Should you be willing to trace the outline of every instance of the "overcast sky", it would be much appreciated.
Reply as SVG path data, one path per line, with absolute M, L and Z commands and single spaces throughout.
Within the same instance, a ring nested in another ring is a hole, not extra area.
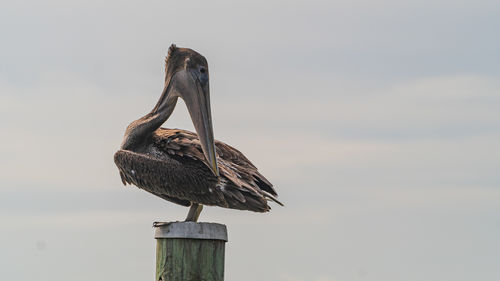
M 439 281 L 500 280 L 500 36 L 500 5 L 498 1 L 259 1 L 238 4 L 233 1 L 9 1 L 0 9 L 0 280 L 25 281 L 154 280 L 155 247 L 151 222 L 182 220 L 188 211 L 136 188 L 122 186 L 113 158 L 128 124 L 151 110 L 163 90 L 164 58 L 171 43 L 195 49 L 208 58 L 215 137 L 242 150 L 276 187 L 286 207 L 274 205 L 271 213 L 261 214 L 209 207 L 204 209 L 200 220 L 227 224 L 230 242 L 226 245 L 226 280 L 313 281 Z M 164 127 L 194 129 L 182 101 Z

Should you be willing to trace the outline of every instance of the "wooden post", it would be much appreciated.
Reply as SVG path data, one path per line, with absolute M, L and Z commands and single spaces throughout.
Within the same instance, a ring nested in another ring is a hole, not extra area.
M 210 223 L 182 222 L 172 222 L 170 223 L 156 223 L 155 238 L 157 242 L 156 265 L 156 281 L 223 281 L 224 277 L 224 262 L 225 242 L 227 242 L 227 230 L 224 224 Z

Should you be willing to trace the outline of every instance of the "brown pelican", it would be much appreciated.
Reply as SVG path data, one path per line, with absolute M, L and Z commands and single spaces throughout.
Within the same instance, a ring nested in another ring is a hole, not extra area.
M 283 205 L 276 199 L 277 194 L 272 185 L 242 153 L 230 146 L 214 139 L 210 105 L 208 64 L 205 57 L 193 50 L 172 45 L 169 49 L 166 61 L 165 86 L 158 102 L 151 112 L 133 122 L 127 127 L 121 147 L 114 155 L 114 161 L 118 167 L 123 184 L 132 184 L 166 200 L 185 206 L 191 206 L 186 221 L 197 221 L 203 205 L 208 205 L 259 212 L 269 211 L 268 199 Z M 185 130 L 159 128 L 172 114 L 179 97 L 183 99 L 188 109 L 197 134 Z

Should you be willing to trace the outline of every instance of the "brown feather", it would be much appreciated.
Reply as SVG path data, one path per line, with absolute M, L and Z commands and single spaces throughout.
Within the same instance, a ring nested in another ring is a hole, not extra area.
M 213 176 L 205 159 L 200 143 L 196 134 L 185 130 L 158 128 L 147 141 L 149 145 L 142 151 L 137 152 L 121 150 L 115 154 L 115 162 L 119 168 L 123 183 L 133 184 L 169 201 L 183 205 L 187 202 L 193 202 L 208 205 L 215 205 L 223 207 L 264 212 L 270 209 L 266 200 L 272 200 L 280 204 L 276 197 L 276 193 L 267 179 L 262 176 L 254 165 L 238 150 L 220 141 L 215 141 L 217 156 L 217 161 L 220 171 L 220 180 Z

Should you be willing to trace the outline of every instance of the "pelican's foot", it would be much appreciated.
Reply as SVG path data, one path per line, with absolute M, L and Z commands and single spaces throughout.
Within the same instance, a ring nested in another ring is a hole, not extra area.
M 153 222 L 153 227 L 159 227 L 164 226 L 170 224 L 170 222 Z

